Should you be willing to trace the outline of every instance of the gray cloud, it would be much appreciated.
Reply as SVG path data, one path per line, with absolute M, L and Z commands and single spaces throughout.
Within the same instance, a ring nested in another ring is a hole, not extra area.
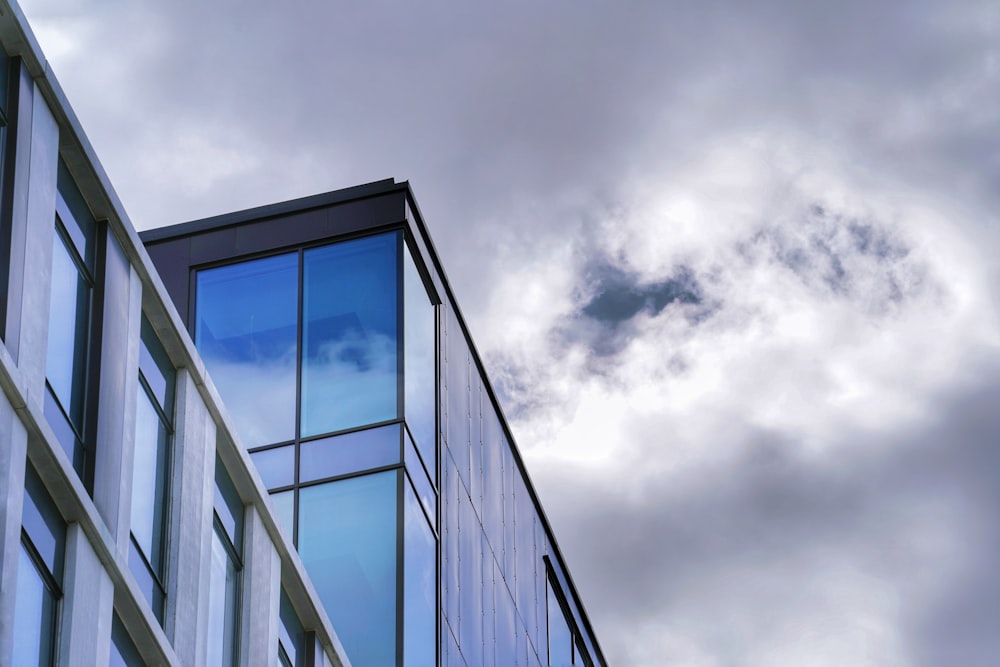
M 979 665 L 996 655 L 998 512 L 993 412 L 999 395 L 995 359 L 1000 195 L 1000 7 L 993 1 L 782 2 L 517 2 L 494 6 L 421 3 L 116 2 L 25 0 L 24 9 L 136 225 L 146 228 L 387 177 L 409 178 L 569 559 L 612 664 L 758 665 Z

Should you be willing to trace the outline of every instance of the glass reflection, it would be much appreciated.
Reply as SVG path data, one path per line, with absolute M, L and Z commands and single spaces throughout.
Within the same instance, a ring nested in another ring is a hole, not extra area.
M 300 555 L 352 663 L 372 667 L 395 665 L 396 609 L 396 505 L 399 471 L 392 470 L 300 489 L 298 546 Z
M 134 643 L 116 613 L 114 615 L 112 629 L 112 640 L 109 667 L 143 667 L 144 663 Z
M 301 436 L 306 437 L 398 418 L 398 337 L 397 256 L 401 240 L 397 232 L 342 242 L 306 251 L 304 257 L 302 400 Z
M 300 482 L 307 482 L 346 474 L 398 463 L 400 459 L 400 431 L 401 427 L 399 423 L 377 428 L 358 431 L 320 440 L 316 440 L 302 443 L 300 451 Z
M 405 487 L 404 548 L 404 666 L 417 667 L 434 664 L 435 657 L 436 577 L 435 554 L 435 541 L 412 488 L 408 483 Z
M 404 245 L 404 339 L 405 415 L 406 421 L 428 470 L 436 471 L 434 432 L 435 421 L 435 309 L 428 297 L 425 287 L 408 248 Z
M 248 448 L 292 439 L 295 433 L 298 255 L 293 253 L 200 271 L 197 280 L 197 307 L 195 342 L 233 418 L 244 445 Z
M 250 454 L 252 460 L 266 488 L 270 489 L 287 486 L 294 484 L 295 458 L 295 450 L 293 444 L 282 447 L 257 451 Z
M 134 538 L 156 573 L 161 573 L 162 547 L 164 532 L 166 489 L 166 475 L 168 434 L 147 393 L 140 388 L 137 402 L 136 425 L 136 434 L 133 463 L 133 490 L 131 510 L 131 529 Z
M 291 538 L 294 534 L 294 489 L 282 492 L 270 494 L 273 509 L 273 513 L 279 525 L 285 530 L 288 537 Z
M 573 643 L 572 634 L 554 589 L 552 580 L 548 581 L 547 603 L 548 625 L 548 664 L 552 667 L 573 667 Z
M 237 592 L 238 570 L 228 550 L 217 523 L 213 532 L 212 555 L 210 570 L 209 609 L 207 624 L 208 630 L 208 657 L 207 664 L 216 667 L 229 667 L 235 663 L 236 596 Z
M 436 526 L 436 495 L 425 470 L 417 454 L 413 441 L 407 431 L 406 438 L 406 447 L 404 455 L 405 465 L 408 474 L 415 487 L 417 494 L 431 524 Z
M 53 593 L 45 584 L 44 578 L 28 551 L 29 547 L 21 543 L 16 584 L 15 598 L 13 664 L 29 667 L 47 667 L 52 664 L 54 644 L 54 634 L 56 618 L 56 599 Z
M 53 244 L 52 275 L 46 366 L 46 376 L 49 384 L 67 416 L 77 429 L 81 429 L 83 417 L 83 396 L 82 385 L 85 369 L 87 337 L 86 329 L 90 295 L 89 284 L 78 268 L 78 261 L 68 246 L 63 235 L 61 224 L 57 224 Z

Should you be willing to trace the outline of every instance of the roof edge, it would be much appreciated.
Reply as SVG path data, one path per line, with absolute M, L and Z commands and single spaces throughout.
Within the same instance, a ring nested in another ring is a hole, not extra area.
M 327 192 L 231 212 L 209 217 L 139 232 L 139 237 L 144 244 L 156 243 L 190 235 L 237 225 L 253 220 L 289 214 L 320 207 L 408 189 L 408 181 L 397 183 L 393 177 Z

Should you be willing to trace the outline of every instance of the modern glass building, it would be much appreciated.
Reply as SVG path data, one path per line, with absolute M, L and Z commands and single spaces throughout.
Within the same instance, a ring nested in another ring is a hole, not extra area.
M 374 666 L 469 665 L 603 665 L 603 656 L 531 485 L 407 183 L 388 180 L 142 233 L 142 238 L 211 375 L 289 536 L 295 545 L 353 664 Z
M 407 184 L 384 181 L 137 235 L 16 4 L 0 2 L 0 665 L 54 665 L 525 666 L 606 664 Z

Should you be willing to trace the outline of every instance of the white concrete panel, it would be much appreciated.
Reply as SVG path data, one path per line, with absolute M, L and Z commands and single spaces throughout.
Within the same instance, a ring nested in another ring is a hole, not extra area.
M 93 500 L 115 539 L 119 552 L 124 555 L 128 550 L 133 448 L 138 381 L 139 347 L 141 308 L 141 283 L 114 235 L 108 230 L 102 230 L 107 236 L 104 289 L 103 334 L 101 345 L 100 384 L 98 403 L 97 439 L 99 452 L 95 460 Z
M 10 664 L 13 649 L 14 593 L 16 585 L 19 556 L 27 435 L 17 415 L 4 394 L 0 393 L 0 664 Z
M 210 575 L 216 427 L 190 374 L 184 369 L 179 369 L 177 377 L 177 420 L 174 443 L 171 488 L 171 523 L 170 527 L 165 632 L 173 645 L 181 664 L 193 667 L 205 665 L 207 647 L 205 622 L 209 607 L 209 579 Z
M 240 662 L 251 667 L 269 667 L 275 663 L 278 649 L 280 592 L 281 588 L 281 562 L 280 557 L 262 521 L 259 513 L 254 506 L 246 506 L 244 546 L 244 567 L 242 587 L 242 609 Z
M 54 117 L 36 85 L 34 91 L 31 120 L 31 133 L 24 247 L 25 257 L 32 259 L 27 265 L 21 296 L 21 312 L 19 320 L 19 340 L 18 365 L 28 384 L 28 402 L 43 403 L 45 378 L 53 236 L 57 182 L 59 129 Z
M 110 652 L 112 613 L 114 598 L 114 588 L 113 583 L 83 531 L 77 522 L 67 526 L 64 578 L 64 594 L 57 663 L 61 667 L 80 667 L 108 664 Z

